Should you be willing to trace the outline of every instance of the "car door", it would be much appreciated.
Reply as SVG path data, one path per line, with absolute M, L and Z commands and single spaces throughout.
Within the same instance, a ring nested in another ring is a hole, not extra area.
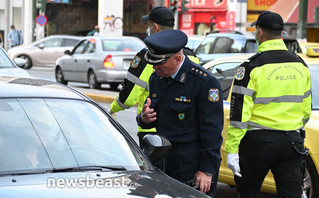
M 96 50 L 96 39 L 91 39 L 87 40 L 86 44 L 83 49 L 82 54 L 80 54 L 77 58 L 77 64 L 76 68 L 77 76 L 82 82 L 87 82 L 88 80 L 88 75 L 87 77 L 88 71 L 89 69 L 92 64 L 94 64 L 94 62 L 92 62 L 93 57 L 94 59 L 94 54 Z M 94 67 L 95 66 L 91 67 L 94 68 Z
M 78 69 L 79 65 L 78 62 L 80 58 L 82 55 L 84 48 L 87 44 L 88 41 L 86 40 L 82 40 L 73 50 L 69 56 L 62 59 L 60 67 L 62 68 L 63 75 L 64 73 L 65 80 L 74 81 L 81 81 L 79 76 L 78 73 L 79 72 Z
M 63 56 L 64 50 L 63 51 L 61 50 L 62 38 L 51 38 L 46 40 L 45 40 L 42 42 L 37 44 L 36 46 L 38 49 L 35 55 L 37 57 L 39 65 L 55 65 L 55 63 L 58 58 Z

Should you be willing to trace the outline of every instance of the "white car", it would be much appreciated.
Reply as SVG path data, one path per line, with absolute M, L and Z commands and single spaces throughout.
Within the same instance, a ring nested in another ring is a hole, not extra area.
M 28 45 L 22 45 L 14 47 L 8 50 L 9 56 L 13 59 L 17 57 L 25 59 L 27 63 L 23 68 L 26 69 L 30 69 L 33 65 L 42 66 L 55 66 L 56 60 L 64 55 L 64 50 L 70 50 L 83 38 L 78 36 L 58 35 L 53 35 L 44 38 L 40 40 L 34 42 Z

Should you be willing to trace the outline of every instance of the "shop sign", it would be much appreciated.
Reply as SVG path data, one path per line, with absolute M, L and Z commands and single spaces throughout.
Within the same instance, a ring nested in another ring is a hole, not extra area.
M 228 25 L 227 29 L 231 30 L 235 30 L 235 12 L 233 11 L 231 11 L 227 13 L 227 27 Z
M 262 11 L 267 10 L 279 0 L 247 0 L 247 10 Z
M 191 13 L 186 13 L 188 14 L 181 14 L 180 17 L 181 18 L 180 23 L 180 30 L 184 32 L 185 34 L 189 35 L 193 35 L 194 33 L 194 23 L 193 16 L 195 16 Z
M 185 2 L 185 7 L 188 8 L 202 8 L 206 9 L 213 8 L 226 8 L 227 4 L 227 1 L 225 0 L 193 0 L 184 0 Z

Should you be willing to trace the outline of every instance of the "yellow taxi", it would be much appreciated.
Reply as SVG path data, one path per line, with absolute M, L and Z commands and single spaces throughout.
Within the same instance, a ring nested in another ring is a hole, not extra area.
M 304 181 L 303 197 L 315 198 L 319 198 L 319 143 L 318 145 L 319 137 L 319 48 L 315 48 L 314 51 L 318 50 L 317 57 L 315 57 L 313 53 L 311 58 L 305 54 L 299 54 L 306 62 L 311 72 L 312 88 L 312 113 L 309 121 L 306 126 L 306 134 L 305 145 L 309 150 L 309 154 L 306 158 L 306 171 Z M 245 55 L 228 57 L 216 59 L 205 64 L 202 66 L 212 73 L 219 81 L 223 90 L 224 108 L 224 127 L 223 134 L 224 141 L 221 148 L 222 158 L 219 177 L 219 181 L 233 186 L 235 185 L 233 172 L 227 167 L 227 154 L 225 151 L 225 141 L 227 138 L 227 131 L 230 120 L 230 96 L 233 78 L 237 72 L 237 69 L 239 65 L 254 54 L 247 54 Z M 262 190 L 264 192 L 269 192 L 276 193 L 275 183 L 271 172 L 269 172 L 263 183 Z
M 303 53 L 307 54 L 311 56 L 312 53 L 311 53 L 312 48 L 313 49 L 319 48 L 319 42 L 306 42 L 300 41 L 299 44 L 300 47 L 302 52 Z M 307 52 L 308 50 L 309 47 L 311 49 L 309 50 L 310 52 Z

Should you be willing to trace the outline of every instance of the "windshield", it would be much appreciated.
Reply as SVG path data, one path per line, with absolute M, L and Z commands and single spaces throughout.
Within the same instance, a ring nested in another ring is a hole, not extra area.
M 0 68 L 11 68 L 15 67 L 9 58 L 4 52 L 1 47 L 0 49 Z
M 319 77 L 319 64 L 310 64 L 312 65 L 308 65 L 310 72 L 311 76 L 312 94 L 312 108 L 315 110 L 319 110 Z
M 149 168 L 136 149 L 111 123 L 107 116 L 97 107 L 87 102 L 70 100 L 54 99 L 2 99 L 0 102 L 0 129 L 1 133 L 0 146 L 0 173 L 6 172 L 13 173 L 21 171 L 41 169 L 48 170 L 88 166 L 117 167 L 123 167 L 127 170 L 137 170 Z
M 231 53 L 246 53 L 257 52 L 257 47 L 258 47 L 255 41 L 252 41 L 244 39 L 225 37 L 209 36 L 211 37 L 206 37 L 196 50 L 196 54 L 210 54 Z

